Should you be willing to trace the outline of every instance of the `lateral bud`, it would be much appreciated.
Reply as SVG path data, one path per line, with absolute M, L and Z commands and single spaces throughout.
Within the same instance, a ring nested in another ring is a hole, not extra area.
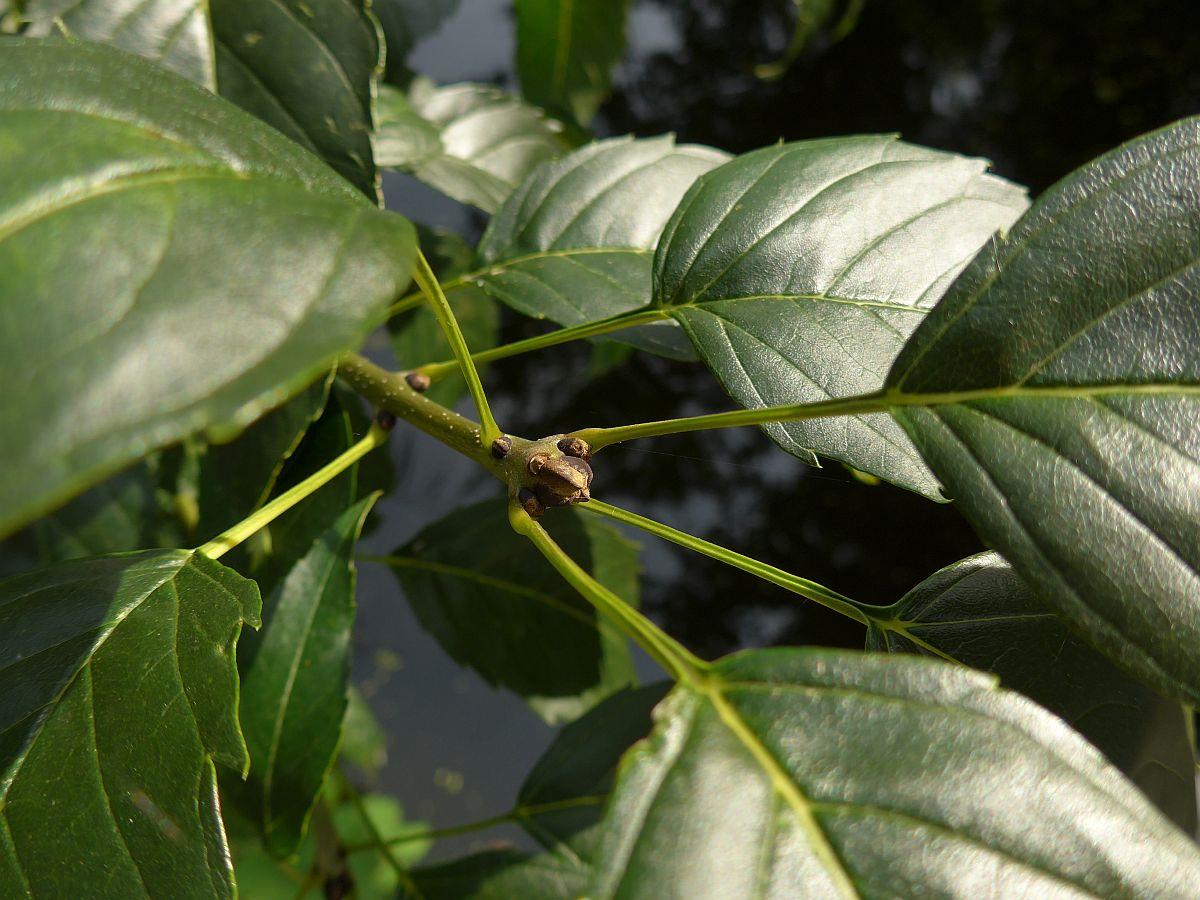
M 405 376 L 405 380 L 410 388 L 419 393 L 423 393 L 427 391 L 431 385 L 431 379 L 427 375 L 417 372 L 410 372 Z

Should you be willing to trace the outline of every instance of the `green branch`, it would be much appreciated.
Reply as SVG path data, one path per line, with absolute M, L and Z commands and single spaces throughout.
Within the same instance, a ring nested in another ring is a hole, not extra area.
M 394 871 L 401 885 L 414 897 L 422 896 L 407 869 L 394 855 L 388 842 L 384 840 L 365 805 L 362 795 L 343 773 L 341 779 L 341 786 L 353 804 L 371 840 L 371 846 L 376 849 Z
M 1024 384 L 950 392 L 906 393 L 893 389 L 885 389 L 872 393 L 809 403 L 754 409 L 748 409 L 607 428 L 591 427 L 568 433 L 587 442 L 594 451 L 618 443 L 634 439 L 690 432 L 843 416 L 888 412 L 894 408 L 916 406 L 930 407 L 993 400 L 1034 398 L 1043 399 L 1082 399 L 1116 395 L 1165 396 L 1200 396 L 1200 385 L 1142 384 L 1127 385 L 1119 384 L 1084 386 L 1028 386 Z
M 699 684 L 710 665 L 695 656 L 622 599 L 594 579 L 561 549 L 540 524 L 526 513 L 514 497 L 509 504 L 509 519 L 514 530 L 530 539 L 547 560 L 575 590 L 640 646 L 675 680 Z
M 616 521 L 627 524 L 741 570 L 822 605 L 864 625 L 870 625 L 885 607 L 873 607 L 848 598 L 817 583 L 792 574 L 729 549 L 620 508 L 594 499 L 580 507 L 585 511 L 603 515 Z
M 373 423 L 367 436 L 322 468 L 217 537 L 195 550 L 212 559 L 218 559 L 292 507 L 303 500 L 363 458 L 367 454 L 387 441 L 388 431 L 378 423 Z
M 604 795 L 578 797 L 538 804 L 519 805 L 504 813 L 461 825 L 435 829 L 416 830 L 385 840 L 389 846 L 422 841 L 433 841 L 465 835 L 512 823 L 528 822 L 539 815 L 584 807 L 601 806 L 608 798 Z M 345 848 L 348 854 L 377 849 L 373 842 L 347 844 Z
M 502 434 L 495 421 L 465 339 L 447 299 L 424 255 L 418 249 L 414 271 L 414 279 L 426 295 L 433 311 L 454 353 L 458 367 L 465 380 L 480 417 L 480 435 L 483 445 L 488 446 Z
M 472 360 L 478 365 L 535 351 L 582 339 L 608 334 L 636 326 L 669 319 L 669 312 L 659 309 L 652 309 L 625 313 L 594 322 L 559 329 L 548 333 L 472 354 Z M 458 368 L 456 359 L 420 365 L 415 371 L 430 377 L 433 381 L 443 377 Z

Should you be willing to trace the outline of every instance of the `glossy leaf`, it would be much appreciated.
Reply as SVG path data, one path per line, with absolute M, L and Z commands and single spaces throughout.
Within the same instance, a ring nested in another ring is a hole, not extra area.
M 0 38 L 0 164 L 8 175 L 0 188 L 0 271 L 4 272 L 5 303 L 0 316 L 0 374 L 5 387 L 0 412 L 0 455 L 6 475 L 0 488 L 0 535 L 8 532 L 155 448 L 202 430 L 212 439 L 226 439 L 323 373 L 337 353 L 355 347 L 408 281 L 414 243 L 412 227 L 401 217 L 377 211 L 321 163 L 269 128 L 185 80 L 143 61 L 101 45 Z
M 1190 119 L 1135 140 L 1083 167 L 1044 194 L 1007 237 L 991 243 L 962 274 L 906 346 L 887 380 L 896 415 L 986 544 L 1001 552 L 1028 583 L 1091 643 L 1160 691 L 1196 703 L 1200 698 L 1200 381 L 1200 174 L 1200 119 Z
M 891 610 L 892 619 L 870 626 L 866 648 L 944 656 L 999 676 L 1004 687 L 1018 691 L 1059 716 L 1093 743 L 1180 827 L 1194 833 L 1197 824 L 1193 753 L 1181 704 L 1164 699 L 1132 679 L 1070 632 L 1054 612 L 1038 599 L 997 553 L 983 553 L 960 561 L 935 573 L 906 594 Z
M 23 15 L 29 23 L 24 34 L 37 37 L 58 35 L 63 28 L 72 38 L 109 44 L 150 59 L 213 91 L 216 83 L 212 36 L 205 0 L 27 0 Z
M 538 169 L 511 195 L 492 221 L 479 246 L 480 269 L 463 279 L 526 315 L 566 325 L 585 324 L 650 304 L 652 254 L 665 223 L 695 178 L 729 158 L 718 150 L 692 145 L 676 145 L 672 136 L 638 140 L 619 138 L 596 142 Z
M 99 484 L 70 503 L 41 518 L 31 527 L 41 563 L 46 564 L 159 546 L 161 525 L 155 466 L 143 462 Z
M 419 621 L 455 660 L 472 668 L 493 685 L 507 688 L 523 696 L 540 716 L 553 723 L 574 719 L 611 692 L 635 681 L 626 639 L 571 590 L 530 544 L 508 526 L 504 503 L 494 500 L 456 511 L 423 531 L 414 540 L 383 559 L 397 576 Z M 634 604 L 638 593 L 638 549 L 609 525 L 566 508 L 547 520 L 548 529 L 565 550 L 600 582 Z
M 243 682 L 241 720 L 251 761 L 252 777 L 247 786 L 267 848 L 281 857 L 291 854 L 299 843 L 326 776 L 335 759 L 348 702 L 351 633 L 355 614 L 355 572 L 352 554 L 365 517 L 376 497 L 370 497 L 352 506 L 337 518 L 287 574 L 267 601 L 264 627 L 252 659 L 242 662 Z
M 1011 225 L 1027 205 L 1022 189 L 985 172 L 987 162 L 910 145 L 886 135 L 815 140 L 774 146 L 746 154 L 699 178 L 666 228 L 655 261 L 655 302 L 672 310 L 701 355 L 731 395 L 748 409 L 812 401 L 878 390 L 902 346 L 959 271 L 996 231 Z M 783 449 L 814 465 L 826 455 L 936 499 L 939 486 L 900 427 L 885 412 L 871 415 L 768 425 L 764 429 Z
M 379 166 L 402 169 L 450 197 L 493 214 L 537 165 L 562 155 L 568 149 L 561 124 L 510 94 L 492 86 L 467 83 L 438 88 L 424 81 L 417 81 L 406 96 L 394 87 L 381 87 L 375 152 Z
M 263 120 L 325 160 L 332 168 L 374 201 L 379 194 L 371 143 L 373 94 L 381 63 L 381 47 L 375 23 L 364 8 L 363 0 L 209 0 L 216 43 L 217 79 L 220 94 Z
M 70 562 L 0 583 L 0 757 L 0 895 L 7 897 L 231 897 L 234 891 L 217 797 L 214 759 L 243 772 L 248 760 L 237 717 L 238 679 L 232 657 L 243 621 L 257 626 L 261 604 L 256 586 L 215 562 L 186 550 L 129 554 Z
M 626 756 L 608 812 L 595 875 L 585 896 L 638 898 L 977 896 L 1188 896 L 1200 874 L 1200 852 L 1094 749 L 1057 719 L 1019 696 L 997 689 L 992 677 L 960 667 L 910 656 L 785 648 L 739 654 L 720 661 L 702 684 L 682 684 L 657 708 L 655 733 Z
M 537 105 L 564 113 L 586 126 L 611 91 L 612 70 L 624 54 L 629 0 L 515 0 L 517 23 L 517 69 L 524 96 Z

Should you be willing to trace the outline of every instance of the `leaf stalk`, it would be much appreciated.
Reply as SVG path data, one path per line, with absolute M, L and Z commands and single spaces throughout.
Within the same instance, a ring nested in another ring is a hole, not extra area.
M 368 433 L 365 437 L 318 471 L 291 488 L 215 538 L 196 549 L 196 552 L 216 560 L 345 471 L 373 450 L 387 442 L 389 432 L 377 423 L 373 423 Z

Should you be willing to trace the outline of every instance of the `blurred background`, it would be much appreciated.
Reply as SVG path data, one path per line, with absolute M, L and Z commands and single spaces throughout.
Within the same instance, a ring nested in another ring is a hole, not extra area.
M 598 135 L 675 133 L 681 142 L 704 143 L 736 153 L 784 140 L 867 132 L 898 132 L 912 142 L 990 158 L 997 172 L 1038 193 L 1074 167 L 1133 136 L 1200 111 L 1200 4 L 1193 0 L 959 0 L 953 4 L 914 0 L 867 0 L 851 31 L 818 30 L 798 58 L 773 81 L 754 69 L 783 58 L 795 28 L 795 7 L 787 0 L 634 0 L 629 27 L 629 51 L 617 72 L 616 91 L 593 125 Z M 834 462 L 815 470 L 786 455 L 754 428 L 651 440 L 610 448 L 597 461 L 594 495 L 793 571 L 865 602 L 891 603 L 933 570 L 982 548 L 957 512 L 889 486 L 863 484 Z M 363 563 L 360 572 L 355 679 L 387 730 L 391 755 L 377 786 L 399 796 L 409 817 L 445 827 L 503 812 L 511 806 L 521 780 L 554 734 L 517 696 L 494 689 L 450 660 L 416 622 L 394 578 L 379 566 Z M 614 351 L 614 345 L 581 343 L 494 364 L 483 376 L 499 420 L 512 432 L 534 436 L 590 425 L 608 425 L 727 409 L 732 404 L 704 366 Z M 773 644 L 863 645 L 861 627 L 713 562 L 636 533 L 643 548 L 642 608 L 702 657 Z M 391 444 L 398 489 L 379 506 L 380 524 L 361 546 L 364 554 L 386 554 L 461 504 L 497 495 L 498 485 L 474 466 L 411 429 L 400 429 Z M 513 25 L 508 0 L 463 0 L 456 14 L 415 49 L 410 66 L 436 82 L 481 81 L 515 89 Z M 482 216 L 400 175 L 385 178 L 388 205 L 421 223 L 451 229 L 474 244 L 486 223 Z M 433 858 L 444 858 L 501 837 L 527 845 L 516 828 L 439 844 Z M 517 340 L 546 328 L 505 312 L 503 340 Z M 381 336 L 371 352 L 386 362 L 388 341 Z M 640 661 L 645 681 L 659 677 L 652 662 Z

